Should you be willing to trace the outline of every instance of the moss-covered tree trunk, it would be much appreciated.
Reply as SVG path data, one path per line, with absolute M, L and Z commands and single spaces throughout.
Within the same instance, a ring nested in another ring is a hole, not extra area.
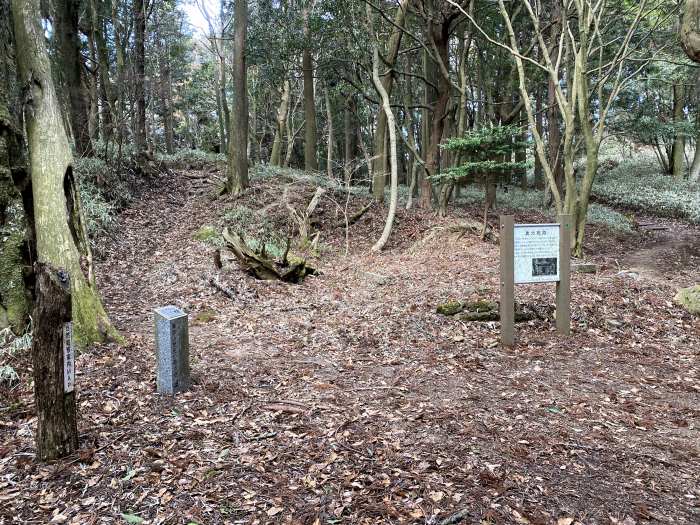
M 51 67 L 39 16 L 39 0 L 12 0 L 19 77 L 26 94 L 24 112 L 32 177 L 33 212 L 38 260 L 66 270 L 71 276 L 72 297 L 76 342 L 81 346 L 116 335 L 105 312 L 95 286 L 90 253 L 80 208 L 80 202 L 72 173 L 72 154 L 61 116 L 55 89 L 51 75 Z
M 19 88 L 17 84 L 16 63 L 13 51 L 14 47 L 14 34 L 10 9 L 10 0 L 0 0 L 0 158 L 0 330 L 10 327 L 15 333 L 19 333 L 26 328 L 29 318 L 30 301 L 25 290 L 23 271 L 24 259 L 32 244 L 33 234 L 30 221 L 26 220 L 22 204 L 23 197 L 27 197 L 30 214 L 31 211 L 30 187 L 28 181 L 24 140 L 22 129 Z
M 680 32 L 680 39 L 683 49 L 691 60 L 700 63 L 700 0 L 685 0 L 681 17 Z

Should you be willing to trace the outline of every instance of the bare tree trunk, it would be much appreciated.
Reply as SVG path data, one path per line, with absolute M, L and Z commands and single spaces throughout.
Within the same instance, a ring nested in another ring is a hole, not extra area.
M 352 95 L 347 97 L 344 112 L 344 178 L 345 184 L 349 187 L 352 182 L 352 162 L 354 155 L 354 149 L 352 124 L 353 124 L 352 116 L 353 114 L 352 109 L 354 105 L 354 99 Z
M 522 118 L 520 123 L 521 127 L 521 130 L 516 139 L 519 143 L 515 150 L 515 162 L 525 164 L 527 160 L 526 139 L 527 141 L 527 126 L 522 124 Z M 528 186 L 527 173 L 527 168 L 519 168 L 515 171 L 520 183 L 521 189 L 527 190 Z M 527 122 L 526 118 L 524 122 Z
M 0 0 L 0 233 L 0 309 L 0 331 L 8 327 L 16 334 L 24 333 L 31 314 L 31 306 L 23 275 L 25 266 L 32 263 L 28 260 L 35 251 L 30 173 L 27 164 L 21 101 L 22 95 L 18 81 L 10 0 Z M 21 198 L 24 208 L 23 218 L 11 212 Z M 25 230 L 14 231 L 13 226 L 23 219 L 26 225 Z
M 545 180 L 541 161 L 535 150 L 536 147 L 533 143 L 533 155 L 535 160 L 534 169 L 534 185 L 536 189 L 542 190 L 545 186 Z M 543 122 L 542 99 L 542 93 L 541 88 L 537 87 L 535 95 L 536 113 L 536 128 L 539 136 L 542 136 L 544 127 Z
M 276 121 L 276 127 L 270 160 L 270 164 L 276 166 L 282 166 L 281 157 L 282 142 L 289 108 L 290 90 L 290 84 L 289 80 L 285 80 L 284 83 L 279 107 L 277 112 Z
M 560 196 L 564 185 L 564 173 L 563 156 L 561 153 L 561 146 L 562 142 L 560 128 L 560 113 L 556 98 L 556 87 L 553 80 L 549 77 L 548 86 L 548 109 L 547 113 L 548 131 L 548 138 L 549 160 Z M 554 21 L 550 30 L 550 42 L 552 47 L 551 56 L 551 61 L 556 61 L 558 50 L 558 44 L 561 28 L 561 9 L 559 2 L 555 2 L 554 15 Z
M 228 150 L 228 142 L 230 138 L 231 131 L 230 126 L 231 117 L 227 99 L 227 85 L 226 62 L 226 52 L 224 43 L 225 41 L 224 37 L 225 30 L 224 26 L 225 14 L 225 0 L 221 0 L 220 5 L 220 21 L 222 25 L 221 35 L 221 39 L 217 46 L 219 57 L 219 95 L 221 103 L 222 113 L 222 117 L 224 128 L 222 137 L 223 143 L 223 147 L 222 152 Z
M 64 457 L 74 452 L 78 446 L 77 415 L 75 393 L 71 384 L 64 380 L 64 369 L 69 367 L 72 371 L 74 364 L 65 362 L 65 358 L 73 359 L 71 339 L 72 325 L 71 295 L 69 274 L 62 270 L 58 270 L 39 262 L 36 266 L 36 305 L 33 313 L 34 327 L 32 346 L 33 375 L 37 420 L 36 445 L 38 458 L 44 461 Z M 71 351 L 65 352 L 65 346 Z
M 671 172 L 675 178 L 682 178 L 684 170 L 685 142 L 684 134 L 677 129 L 675 135 L 672 148 L 671 163 Z M 685 120 L 684 112 L 685 98 L 685 92 L 684 85 L 679 81 L 673 85 L 673 117 L 675 126 L 680 126 Z
M 99 69 L 96 65 L 98 62 L 97 53 L 92 30 L 90 30 L 88 36 L 88 45 L 90 56 L 90 61 L 93 67 L 88 70 L 87 82 L 89 98 L 88 120 L 89 134 L 91 141 L 95 141 L 99 140 L 100 132 L 100 123 L 99 104 L 98 85 Z
M 430 136 L 430 144 L 426 151 L 426 167 L 427 175 L 431 176 L 437 174 L 439 156 L 440 152 L 439 147 L 443 134 L 448 103 L 450 96 L 451 84 L 444 74 L 439 74 L 437 100 L 433 114 Z M 449 41 L 449 20 L 439 24 L 430 24 L 429 32 L 438 55 L 445 67 L 449 67 L 448 47 Z M 432 186 L 430 180 L 426 177 L 423 182 L 419 204 L 422 208 L 429 209 L 432 204 Z
M 317 131 L 314 89 L 314 77 L 313 62 L 310 49 L 305 46 L 302 57 L 303 79 L 304 111 L 305 117 L 305 140 L 304 149 L 305 171 L 318 171 L 318 164 L 316 151 Z
M 431 148 L 431 135 L 432 123 L 434 118 L 438 95 L 435 89 L 430 85 L 426 83 L 424 86 L 423 99 L 424 108 L 422 109 L 420 135 L 421 151 L 427 162 L 427 153 Z M 430 208 L 432 199 L 432 184 L 428 176 L 432 175 L 424 165 L 420 178 L 420 197 L 418 202 L 418 206 Z M 440 74 L 437 69 L 436 65 L 430 57 L 428 53 L 424 49 L 422 58 L 423 62 L 423 73 L 426 79 L 434 79 Z
M 70 102 L 70 119 L 77 156 L 94 156 L 89 133 L 88 118 L 88 109 L 82 79 L 82 59 L 78 28 L 80 7 L 80 0 L 55 0 L 55 12 L 54 25 L 62 67 L 60 69 L 64 79 Z
M 333 151 L 334 135 L 331 104 L 328 89 L 324 90 L 324 96 L 326 109 L 327 127 L 327 151 L 326 168 L 328 179 L 333 179 L 333 171 L 332 167 L 333 161 Z
M 172 88 L 170 64 L 170 51 L 169 46 L 167 43 L 164 49 L 159 44 L 159 55 L 158 60 L 159 64 L 161 100 L 162 105 L 164 134 L 166 148 L 166 152 L 171 155 L 174 151 L 174 132 L 172 104 Z
M 382 100 L 382 109 L 386 115 L 389 134 L 391 160 L 390 158 L 391 167 L 390 205 L 384 229 L 380 238 L 372 247 L 372 251 L 381 251 L 385 246 L 388 240 L 392 230 L 398 201 L 398 184 L 397 151 L 396 128 L 394 116 L 391 108 L 389 95 L 387 91 L 384 87 L 379 76 L 379 54 L 376 42 L 372 19 L 372 12 L 369 3 L 366 6 L 366 12 L 370 31 L 373 51 L 373 62 L 372 77 L 374 85 Z
M 318 171 L 317 148 L 317 126 L 314 87 L 314 69 L 311 48 L 310 16 L 315 4 L 315 0 L 311 0 L 307 6 L 303 9 L 303 28 L 305 43 L 302 54 L 303 90 L 304 111 L 305 119 L 304 127 L 305 131 L 304 154 L 304 169 L 307 171 Z
M 695 150 L 693 159 L 692 164 L 690 168 L 689 175 L 689 180 L 692 182 L 700 182 L 700 133 L 697 133 L 695 141 Z M 696 110 L 696 128 L 700 128 L 700 111 Z
M 234 76 L 234 108 L 233 120 L 230 131 L 228 157 L 227 180 L 225 191 L 235 196 L 239 195 L 249 185 L 248 170 L 248 157 L 247 152 L 249 123 L 248 110 L 247 76 L 245 50 L 248 15 L 248 9 L 247 0 L 236 0 L 234 10 L 233 72 Z
M 145 86 L 145 54 L 146 20 L 146 11 L 145 0 L 133 0 L 134 30 L 134 41 L 135 49 L 134 54 L 135 72 L 136 76 L 134 85 L 135 89 L 136 108 L 135 117 L 135 144 L 138 158 L 144 156 L 147 148 Z M 122 85 L 119 89 L 123 89 Z
M 386 150 L 387 136 L 387 115 L 380 109 L 377 118 L 377 125 L 374 138 L 374 144 L 373 191 L 373 196 L 377 202 L 383 202 L 386 179 L 387 154 Z M 393 68 L 397 60 L 403 34 L 403 28 L 409 0 L 400 0 L 398 5 L 393 24 L 394 28 L 389 40 L 387 55 L 383 59 L 383 67 L 389 68 L 382 76 L 382 85 L 390 98 L 393 89 L 394 75 Z
M 98 0 L 90 0 L 91 28 L 96 51 L 100 85 L 99 89 L 101 101 L 101 113 L 100 117 L 101 133 L 102 140 L 106 142 L 112 137 L 114 129 L 113 128 L 117 115 L 116 104 L 117 106 L 117 97 L 109 75 L 109 59 L 108 52 L 104 36 L 105 33 L 103 19 L 103 14 L 101 10 L 102 4 L 97 4 Z
M 39 18 L 39 0 L 13 0 L 12 6 L 17 48 L 17 58 L 20 80 L 27 87 L 24 110 L 32 177 L 32 196 L 38 260 L 65 269 L 71 276 L 72 306 L 77 341 L 80 346 L 117 336 L 108 319 L 96 289 L 92 267 L 92 257 L 81 211 L 79 195 L 73 177 L 71 149 L 64 129 L 51 73 L 51 67 L 43 30 Z

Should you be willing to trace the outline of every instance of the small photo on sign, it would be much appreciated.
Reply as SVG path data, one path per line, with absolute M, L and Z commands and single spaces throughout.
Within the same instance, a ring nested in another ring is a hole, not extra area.
M 551 257 L 553 258 L 532 258 L 532 273 L 533 277 L 546 276 L 555 276 L 558 274 L 557 269 L 557 258 Z

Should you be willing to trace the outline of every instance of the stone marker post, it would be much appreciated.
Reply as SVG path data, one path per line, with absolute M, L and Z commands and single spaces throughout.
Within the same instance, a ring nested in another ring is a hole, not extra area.
M 155 310 L 154 314 L 156 352 L 157 356 L 157 392 L 170 395 L 187 390 L 190 385 L 189 349 L 188 330 L 188 318 L 185 312 L 174 306 L 165 306 Z

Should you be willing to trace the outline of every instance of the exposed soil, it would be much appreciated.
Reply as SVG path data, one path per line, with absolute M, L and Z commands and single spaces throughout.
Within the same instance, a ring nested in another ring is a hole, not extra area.
M 386 523 L 613 524 L 656 523 L 695 524 L 700 522 L 700 322 L 671 303 L 675 283 L 697 280 L 697 252 L 691 249 L 685 266 L 676 264 L 682 243 L 631 256 L 625 249 L 639 241 L 620 242 L 603 230 L 592 234 L 599 274 L 572 274 L 572 337 L 558 336 L 550 322 L 537 320 L 517 326 L 518 342 L 512 350 L 500 346 L 498 323 L 462 323 L 434 312 L 448 298 L 498 299 L 498 245 L 481 242 L 476 235 L 449 233 L 448 227 L 476 210 L 456 210 L 444 221 L 422 211 L 401 211 L 388 250 L 380 255 L 369 253 L 386 213 L 377 207 L 350 229 L 350 254 L 344 257 L 345 229 L 327 226 L 322 231 L 321 275 L 298 285 L 255 281 L 228 259 L 220 272 L 213 265 L 213 247 L 193 238 L 202 224 L 219 224 L 223 211 L 241 203 L 253 208 L 267 206 L 275 224 L 284 224 L 286 210 L 275 205 L 281 193 L 279 181 L 259 181 L 237 202 L 209 200 L 196 181 L 179 174 L 175 180 L 164 179 L 121 216 L 119 233 L 97 273 L 109 313 L 129 344 L 100 346 L 81 355 L 77 362 L 82 450 L 75 457 L 43 466 L 34 462 L 29 360 L 19 357 L 13 364 L 22 374 L 23 384 L 3 394 L 0 459 L 0 523 L 124 523 L 123 513 L 136 515 L 151 523 L 319 523 L 378 524 Z M 190 392 L 170 398 L 155 393 L 155 360 L 151 331 L 154 307 L 175 303 L 189 312 L 192 367 L 195 383 Z M 667 260 L 662 268 L 672 279 L 618 277 L 618 271 L 634 264 Z M 553 303 L 552 285 L 518 287 L 519 301 Z M 318 213 L 323 226 L 337 221 L 336 206 L 326 198 Z M 294 192 L 299 203 L 307 202 L 315 188 L 301 185 Z M 209 284 L 212 278 L 236 293 L 232 301 Z M 360 209 L 367 199 L 352 197 L 351 209 Z
M 645 278 L 672 283 L 681 286 L 688 286 L 688 283 L 700 282 L 700 228 L 677 222 L 654 220 L 654 226 L 669 229 L 651 230 L 647 234 L 652 240 L 647 246 L 641 247 L 626 256 L 624 260 L 626 265 L 636 270 Z

